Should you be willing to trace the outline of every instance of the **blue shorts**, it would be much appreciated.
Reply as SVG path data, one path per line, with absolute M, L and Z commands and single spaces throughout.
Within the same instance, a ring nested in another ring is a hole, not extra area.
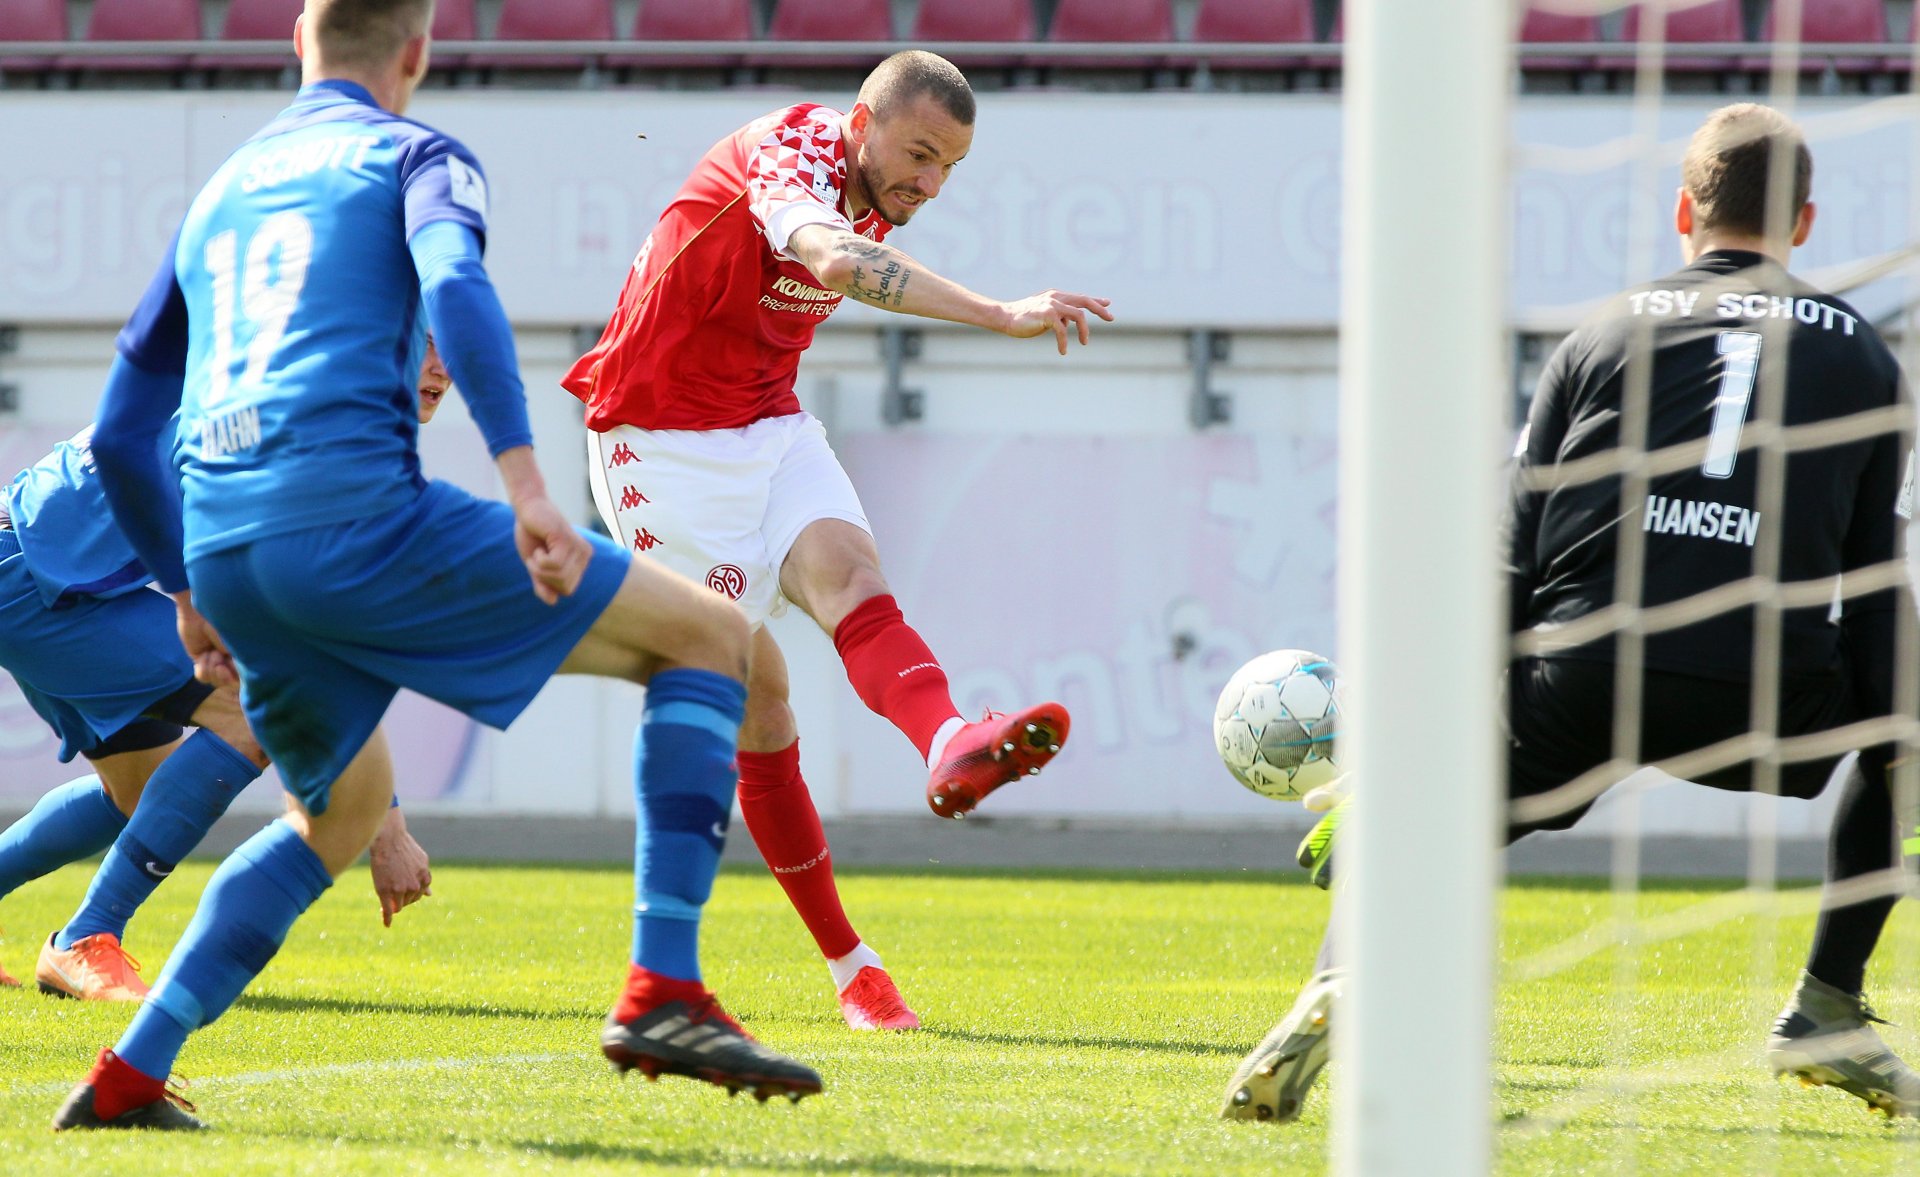
M 380 515 L 302 529 L 195 556 L 187 567 L 196 603 L 225 640 L 239 665 L 242 700 L 253 731 L 280 771 L 287 788 L 315 815 L 326 810 L 331 785 L 370 737 L 399 687 L 447 704 L 491 726 L 505 727 L 526 707 L 612 600 L 629 569 L 629 555 L 605 538 L 589 534 L 594 553 L 577 591 L 550 607 L 537 598 L 515 544 L 512 508 L 436 480 L 410 503 Z
M 58 608 L 48 608 L 26 566 L 15 532 L 0 529 L 0 665 L 12 674 L 29 703 L 61 738 L 60 761 L 95 749 L 193 681 L 194 670 L 178 638 L 175 606 L 164 594 L 145 588 L 105 599 L 82 597 Z

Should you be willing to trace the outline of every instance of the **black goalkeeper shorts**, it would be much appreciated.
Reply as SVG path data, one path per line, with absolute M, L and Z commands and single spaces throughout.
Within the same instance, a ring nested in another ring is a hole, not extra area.
M 1563 786 L 1612 758 L 1615 670 L 1612 662 L 1525 657 L 1512 663 L 1507 674 L 1508 794 L 1511 799 L 1533 797 Z M 1632 760 L 1644 764 L 1684 754 L 1742 735 L 1751 728 L 1751 685 L 1647 669 L 1643 680 L 1640 748 Z M 1862 720 L 1847 678 L 1839 674 L 1824 683 L 1786 686 L 1780 700 L 1778 731 L 1783 737 L 1811 734 Z M 1810 798 L 1820 794 L 1844 754 L 1780 765 L 1778 789 L 1783 796 Z M 1548 817 L 1509 823 L 1509 842 L 1533 831 L 1570 828 L 1590 809 L 1596 797 Z M 1692 778 L 1697 784 L 1734 791 L 1752 791 L 1755 763 L 1748 761 Z

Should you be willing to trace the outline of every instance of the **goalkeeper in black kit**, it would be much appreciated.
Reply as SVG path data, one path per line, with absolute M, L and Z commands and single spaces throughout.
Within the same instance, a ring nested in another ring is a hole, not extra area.
M 1544 370 L 1516 456 L 1505 535 L 1513 632 L 1531 639 L 1507 667 L 1509 839 L 1572 826 L 1621 772 L 1613 772 L 1618 641 L 1607 610 L 1634 597 L 1648 610 L 1638 708 L 1639 745 L 1619 761 L 1671 765 L 1698 784 L 1811 798 L 1854 750 L 1829 845 L 1825 909 L 1805 971 L 1767 1041 L 1773 1072 L 1843 1089 L 1890 1115 L 1920 1115 L 1920 1078 L 1874 1032 L 1875 1017 L 1862 996 L 1865 966 L 1896 899 L 1866 876 L 1895 871 L 1902 859 L 1890 767 L 1897 753 L 1885 727 L 1860 741 L 1796 751 L 1792 740 L 1895 715 L 1894 671 L 1913 606 L 1902 563 L 1911 499 L 1911 409 L 1895 358 L 1855 309 L 1791 276 L 1785 262 L 1812 230 L 1811 157 L 1797 127 L 1768 107 L 1743 103 L 1714 112 L 1689 143 L 1675 217 L 1688 265 L 1665 279 L 1624 292 L 1563 342 Z M 1293 1119 L 1324 1062 L 1343 975 L 1324 948 L 1320 968 L 1289 1014 L 1234 1074 L 1223 1113 L 1232 1118 Z M 1754 728 L 1756 642 L 1778 620 L 1778 771 L 1709 750 Z M 1783 494 L 1770 500 L 1761 486 L 1760 405 L 1778 395 L 1786 442 Z M 1768 179 L 1777 158 L 1793 184 L 1785 233 L 1768 234 Z M 1635 381 L 1646 381 L 1645 447 L 1628 450 L 1621 426 Z M 1620 583 L 1616 564 L 1624 528 L 1640 532 L 1644 571 L 1637 586 Z M 1302 862 L 1324 879 L 1339 809 L 1302 846 Z M 1783 607 L 1758 613 L 1739 587 L 1774 573 L 1775 550 Z M 1616 459 L 1644 456 L 1647 493 L 1626 499 Z

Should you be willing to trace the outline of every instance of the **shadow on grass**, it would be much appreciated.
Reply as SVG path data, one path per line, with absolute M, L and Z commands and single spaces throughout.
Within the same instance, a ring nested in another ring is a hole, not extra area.
M 1090 1036 L 1023 1034 L 1008 1034 L 924 1025 L 917 1034 L 972 1043 L 1026 1047 L 1057 1047 L 1130 1050 L 1187 1055 L 1207 1055 L 1238 1058 L 1244 1055 L 1250 1045 L 1232 1046 L 1211 1043 Z
M 451 1001 L 399 1001 L 312 996 L 290 996 L 278 994 L 242 994 L 235 1003 L 241 1009 L 271 1012 L 295 1012 L 322 1011 L 347 1014 L 393 1014 L 423 1017 L 453 1017 L 549 1021 L 580 1019 L 598 1021 L 605 1013 L 593 1007 L 533 1008 L 495 1004 Z
M 617 1145 L 586 1141 L 522 1141 L 515 1142 L 516 1149 L 571 1160 L 595 1160 L 725 1171 L 731 1167 L 802 1170 L 808 1172 L 876 1173 L 909 1175 L 978 1174 L 982 1177 L 1056 1171 L 1028 1166 L 1010 1167 L 991 1163 L 954 1160 L 932 1161 L 885 1155 L 862 1156 L 857 1158 L 810 1158 L 790 1161 L 774 1158 L 730 1155 L 717 1150 L 656 1149 L 640 1145 Z

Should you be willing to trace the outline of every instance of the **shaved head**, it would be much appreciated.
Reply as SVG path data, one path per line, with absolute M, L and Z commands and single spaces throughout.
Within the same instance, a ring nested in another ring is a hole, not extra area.
M 862 84 L 858 98 L 882 122 L 892 114 L 909 107 L 922 95 L 931 97 L 954 121 L 969 128 L 975 122 L 976 106 L 973 91 L 961 71 L 950 62 L 934 53 L 910 49 L 891 56 L 878 65 Z
M 305 0 L 304 12 L 308 29 L 322 57 L 332 66 L 368 69 L 379 68 L 393 59 L 411 39 L 428 34 L 432 19 L 435 0 Z

